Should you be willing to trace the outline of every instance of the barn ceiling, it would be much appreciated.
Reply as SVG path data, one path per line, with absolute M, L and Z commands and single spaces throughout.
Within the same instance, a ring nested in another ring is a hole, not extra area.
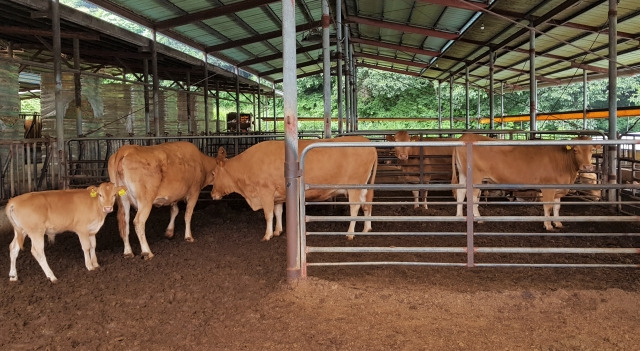
M 538 84 L 558 85 L 581 80 L 584 70 L 590 78 L 606 78 L 609 68 L 609 0 L 487 0 L 477 1 L 455 0 L 342 0 L 342 16 L 336 16 L 336 1 L 330 0 L 331 15 L 332 51 L 336 51 L 336 23 L 346 24 L 344 32 L 352 49 L 355 66 L 372 68 L 447 82 L 452 78 L 456 84 L 464 84 L 468 66 L 470 84 L 485 89 L 489 88 L 490 58 L 494 54 L 494 89 L 503 84 L 516 90 L 529 87 L 530 39 L 535 36 L 535 71 Z M 282 82 L 282 1 L 265 0 L 94 0 L 84 7 L 100 7 L 192 47 L 240 69 L 275 83 Z M 85 67 L 112 67 L 133 72 L 142 72 L 142 58 L 149 58 L 149 40 L 62 5 L 63 53 L 72 55 L 73 38 L 79 38 L 80 54 Z M 1 11 L 0 45 L 13 42 L 14 52 L 22 51 L 34 59 L 46 61 L 50 57 L 51 23 L 46 14 L 49 0 L 0 0 Z M 322 19 L 321 0 L 296 0 L 297 56 L 297 77 L 322 74 L 321 45 L 317 38 Z M 616 64 L 619 76 L 640 73 L 640 0 L 622 0 L 617 6 Z M 178 50 L 162 46 L 158 63 L 165 78 L 182 79 L 188 71 L 193 82 L 203 78 L 202 62 Z M 235 81 L 233 69 L 214 68 L 220 83 L 232 89 Z M 245 79 L 240 82 L 249 86 L 252 80 Z

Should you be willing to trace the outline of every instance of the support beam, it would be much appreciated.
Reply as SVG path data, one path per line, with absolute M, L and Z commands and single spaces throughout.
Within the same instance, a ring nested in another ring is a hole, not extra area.
M 258 57 L 238 63 L 237 67 L 249 66 L 254 64 L 266 62 L 273 60 L 282 58 L 282 53 L 277 53 L 275 54 L 266 56 Z M 298 49 L 296 53 L 303 53 L 320 49 L 322 48 L 322 44 L 315 44 L 313 45 Z
M 8 35 L 12 34 L 23 35 L 29 35 L 47 37 L 53 37 L 54 33 L 48 30 L 20 27 L 14 26 L 0 26 L 0 33 Z M 90 41 L 96 41 L 100 40 L 100 35 L 96 33 L 80 32 L 64 32 L 60 31 L 60 37 L 63 38 L 80 39 Z
M 276 2 L 276 0 L 246 0 L 226 5 L 220 6 L 182 16 L 177 17 L 157 22 L 155 25 L 155 30 L 162 31 L 171 28 L 209 19 L 233 14 L 242 11 Z
M 431 50 L 428 50 L 394 44 L 373 40 L 359 38 L 353 37 L 355 38 L 351 38 L 351 42 L 354 43 L 372 46 L 375 47 L 381 47 L 389 49 L 412 53 L 432 57 L 436 57 L 440 55 L 440 52 Z
M 297 93 L 296 70 L 295 72 L 296 60 L 295 15 L 294 1 L 288 0 L 282 0 L 283 64 L 284 79 L 283 86 L 284 96 L 285 152 L 285 183 L 288 184 L 286 188 L 286 203 L 290 205 L 286 207 L 287 271 L 287 280 L 291 282 L 306 277 L 306 263 L 301 248 L 301 236 L 299 222 L 300 218 L 298 205 L 300 200 L 300 178 L 298 154 L 298 138 Z
M 355 53 L 352 55 L 356 58 L 361 58 L 370 59 L 378 61 L 384 61 L 404 65 L 422 68 L 427 68 L 430 64 L 423 62 L 418 62 L 398 59 L 384 56 L 380 55 L 376 55 L 364 53 Z M 352 43 L 354 38 L 351 39 Z
M 324 134 L 324 138 L 331 138 L 331 82 L 330 71 L 331 67 L 330 56 L 330 17 L 328 0 L 322 0 L 322 42 L 323 46 L 322 50 L 323 58 L 323 104 Z
M 351 23 L 368 25 L 370 26 L 394 30 L 405 33 L 413 33 L 422 35 L 450 40 L 456 40 L 459 36 L 457 33 L 438 30 L 402 24 L 366 18 L 362 17 L 352 16 L 345 19 L 347 24 Z
M 530 39 L 529 44 L 530 50 L 530 63 L 529 61 L 530 72 L 530 131 L 537 131 L 537 121 L 536 117 L 537 113 L 537 87 L 535 59 L 536 52 L 535 51 L 535 31 L 533 28 L 534 24 L 532 22 L 532 27 L 530 30 Z
M 234 40 L 227 43 L 211 46 L 206 47 L 205 50 L 208 53 L 217 52 L 246 45 L 277 38 L 281 37 L 282 33 L 281 29 L 259 35 L 237 40 Z M 315 21 L 313 22 L 297 26 L 296 27 L 296 32 L 301 32 L 309 30 L 313 28 L 317 28 L 321 25 L 321 21 Z
M 474 1 L 456 0 L 418 0 L 418 2 L 426 3 L 444 6 L 469 10 L 476 11 L 479 9 L 483 9 L 489 7 L 486 3 Z

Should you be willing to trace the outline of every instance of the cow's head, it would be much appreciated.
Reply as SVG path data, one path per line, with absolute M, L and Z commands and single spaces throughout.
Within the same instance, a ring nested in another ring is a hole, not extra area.
M 127 188 L 123 186 L 115 186 L 115 184 L 110 182 L 104 182 L 97 187 L 95 186 L 89 186 L 87 189 L 91 198 L 96 198 L 104 213 L 109 213 L 113 211 L 113 207 L 117 197 L 126 195 Z
M 419 137 L 411 137 L 407 131 L 399 131 L 394 135 L 387 135 L 386 140 L 393 142 L 406 142 L 419 140 Z M 397 158 L 401 160 L 407 160 L 409 157 L 410 147 L 403 146 L 394 148 L 395 152 Z
M 591 172 L 595 170 L 595 167 L 592 163 L 592 158 L 594 150 L 602 146 L 584 145 L 568 145 L 564 148 L 566 148 L 567 152 L 571 152 L 573 155 L 574 162 L 578 170 L 582 171 Z M 574 138 L 571 140 L 593 140 L 588 136 L 579 136 L 581 137 Z
M 219 200 L 226 194 L 223 189 L 224 187 L 223 183 L 228 177 L 224 177 L 225 170 L 224 166 L 228 160 L 227 157 L 227 153 L 224 147 L 220 147 L 216 159 L 216 165 L 212 171 L 213 177 L 213 185 L 211 193 L 212 200 Z

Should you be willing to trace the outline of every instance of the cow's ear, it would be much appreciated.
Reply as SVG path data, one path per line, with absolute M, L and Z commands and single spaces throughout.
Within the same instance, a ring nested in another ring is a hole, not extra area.
M 386 135 L 385 137 L 387 141 L 393 142 L 395 141 L 395 137 L 392 135 Z
M 575 148 L 572 147 L 574 146 L 568 145 L 566 145 L 565 147 L 567 151 L 569 151 Z
M 97 197 L 98 193 L 98 188 L 92 185 L 88 187 L 90 197 L 94 198 Z
M 225 148 L 221 146 L 218 151 L 217 157 L 216 157 L 218 161 L 224 161 L 222 160 L 226 159 L 227 154 Z

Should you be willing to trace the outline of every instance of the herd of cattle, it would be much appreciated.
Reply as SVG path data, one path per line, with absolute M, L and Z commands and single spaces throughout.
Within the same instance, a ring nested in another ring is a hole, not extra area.
M 150 146 L 124 145 L 109 157 L 108 168 L 110 181 L 84 189 L 43 191 L 24 194 L 10 199 L 6 206 L 5 212 L 14 229 L 14 238 L 10 245 L 11 266 L 9 275 L 12 282 L 17 280 L 16 259 L 27 235 L 32 240 L 31 251 L 50 281 L 58 281 L 47 263 L 44 251 L 45 234 L 51 242 L 56 234 L 71 230 L 79 236 L 87 269 L 92 270 L 99 267 L 95 252 L 96 235 L 117 200 L 119 232 L 124 244 L 124 257 L 134 257 L 129 241 L 130 206 L 137 209 L 133 222 L 140 244 L 142 257 L 150 260 L 153 256 L 145 237 L 145 224 L 153 206 L 171 206 L 170 221 L 164 236 L 173 237 L 179 201 L 185 201 L 185 240 L 193 241 L 190 221 L 201 190 L 211 184 L 213 199 L 220 199 L 231 192 L 241 194 L 253 210 L 263 209 L 266 222 L 265 241 L 281 234 L 283 205 L 286 197 L 285 162 L 285 141 L 263 141 L 230 159 L 222 146 L 215 158 L 205 155 L 191 142 L 173 142 Z M 504 184 L 573 184 L 580 172 L 592 172 L 592 145 L 581 144 L 570 146 L 473 146 L 472 163 L 473 185 L 485 182 Z M 310 150 L 305 158 L 304 177 L 306 184 L 322 184 L 338 186 L 307 190 L 305 196 L 308 201 L 324 201 L 340 194 L 347 195 L 350 203 L 350 214 L 353 218 L 347 233 L 355 232 L 355 218 L 362 206 L 365 216 L 371 216 L 374 189 L 342 189 L 338 185 L 353 184 L 363 185 L 374 184 L 378 165 L 378 152 L 375 146 L 348 146 L 344 147 L 320 147 Z M 447 179 L 453 184 L 465 184 L 467 176 L 467 148 L 447 146 L 421 147 L 407 145 L 393 148 L 407 182 L 417 182 L 415 172 L 423 173 L 423 183 Z M 541 189 L 545 217 L 553 210 L 553 216 L 559 216 L 560 200 L 567 193 L 567 189 Z M 358 135 L 328 139 L 299 141 L 299 154 L 311 143 L 347 142 L 352 143 L 370 143 L 369 139 Z M 456 141 L 475 142 L 495 139 L 472 134 L 466 134 L 458 139 L 420 139 L 424 141 Z M 456 215 L 461 217 L 466 188 L 458 188 L 453 192 L 458 202 Z M 406 142 L 414 140 L 405 130 L 387 138 L 391 141 Z M 479 216 L 477 201 L 481 191 L 474 189 L 474 215 Z M 371 221 L 366 221 L 362 232 L 371 231 Z M 414 191 L 416 207 L 420 201 L 419 193 Z M 544 222 L 546 230 L 554 229 L 550 222 Z M 561 227 L 561 222 L 554 222 L 555 227 Z M 427 209 L 425 192 L 423 204 Z M 579 140 L 591 140 L 580 136 Z M 273 217 L 277 220 L 273 229 Z

